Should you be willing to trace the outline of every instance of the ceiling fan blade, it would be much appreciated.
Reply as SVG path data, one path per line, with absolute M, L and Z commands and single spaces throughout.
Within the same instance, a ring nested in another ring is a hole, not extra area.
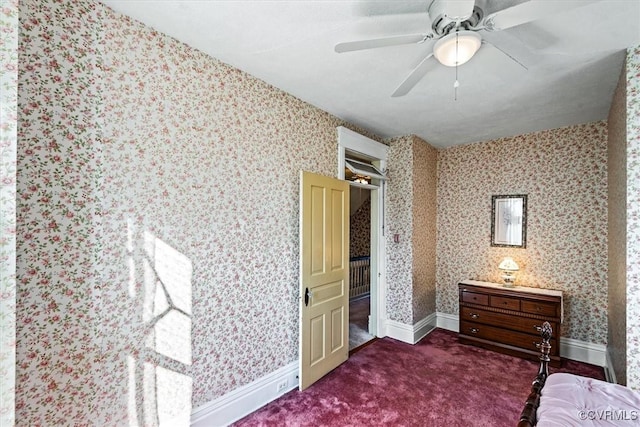
M 484 22 L 487 29 L 492 31 L 503 30 L 537 20 L 546 17 L 551 17 L 556 14 L 573 9 L 588 5 L 599 0 L 566 0 L 560 1 L 538 0 L 532 0 L 501 10 L 490 15 L 486 18 Z
M 485 45 L 485 50 L 487 50 L 486 48 L 488 47 L 495 50 L 503 55 L 508 58 L 523 69 L 528 71 L 528 67 L 520 61 L 515 57 L 497 45 L 487 40 L 483 40 L 482 43 L 484 47 Z
M 338 43 L 335 47 L 335 52 L 339 53 L 362 50 L 393 46 L 408 44 L 414 44 L 423 42 L 431 38 L 431 34 L 417 34 L 413 35 L 406 35 L 383 38 L 349 42 Z
M 454 1 L 436 0 L 431 3 L 428 11 L 430 16 L 436 19 L 439 17 L 445 17 L 452 21 L 461 22 L 467 19 L 472 15 L 474 10 L 475 0 L 458 0 Z
M 433 55 L 433 53 L 429 53 L 420 63 L 409 75 L 396 89 L 393 93 L 391 97 L 398 97 L 406 95 L 426 74 L 429 70 L 432 61 L 429 61 Z

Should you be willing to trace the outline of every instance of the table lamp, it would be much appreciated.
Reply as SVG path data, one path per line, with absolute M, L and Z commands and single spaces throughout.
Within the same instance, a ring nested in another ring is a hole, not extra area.
M 498 267 L 503 273 L 502 277 L 505 283 L 503 287 L 514 287 L 515 277 L 515 272 L 519 270 L 518 264 L 510 257 L 505 257 L 501 262 Z

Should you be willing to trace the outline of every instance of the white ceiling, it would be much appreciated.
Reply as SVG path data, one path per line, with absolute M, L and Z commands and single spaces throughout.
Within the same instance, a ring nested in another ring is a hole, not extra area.
M 497 32 L 481 32 L 481 36 L 526 65 L 526 70 L 498 50 L 483 45 L 475 56 L 458 70 L 459 88 L 454 101 L 455 68 L 443 67 L 432 58 L 432 67 L 423 79 L 404 97 L 391 98 L 395 89 L 431 50 L 429 43 L 398 46 L 337 54 L 333 47 L 340 42 L 430 32 L 430 23 L 426 11 L 431 1 L 298 0 L 257 1 L 241 0 L 103 0 L 105 4 L 150 26 L 343 119 L 384 137 L 415 134 L 438 148 L 599 120 L 606 118 L 624 58 L 624 48 L 640 45 L 640 0 L 602 0 L 588 3 L 576 9 Z M 520 0 L 476 0 L 487 14 L 524 1 Z M 548 3 L 561 0 L 537 0 Z

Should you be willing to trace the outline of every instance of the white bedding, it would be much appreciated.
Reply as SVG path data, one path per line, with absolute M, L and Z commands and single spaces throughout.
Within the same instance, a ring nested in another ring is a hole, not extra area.
M 542 427 L 595 426 L 640 426 L 640 394 L 626 387 L 590 378 L 562 373 L 557 373 L 549 376 L 542 390 L 539 408 L 537 412 L 538 426 Z

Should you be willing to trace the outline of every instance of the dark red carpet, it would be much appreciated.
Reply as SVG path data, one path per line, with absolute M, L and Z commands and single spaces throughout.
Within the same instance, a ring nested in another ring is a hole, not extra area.
M 236 426 L 435 426 L 515 426 L 538 369 L 537 363 L 458 343 L 457 334 L 437 328 L 420 342 L 413 346 L 388 338 L 381 339 L 357 352 L 345 363 L 303 392 L 292 391 L 236 423 Z M 572 361 L 565 361 L 561 369 L 552 368 L 550 372 L 569 372 L 604 380 L 603 368 Z

